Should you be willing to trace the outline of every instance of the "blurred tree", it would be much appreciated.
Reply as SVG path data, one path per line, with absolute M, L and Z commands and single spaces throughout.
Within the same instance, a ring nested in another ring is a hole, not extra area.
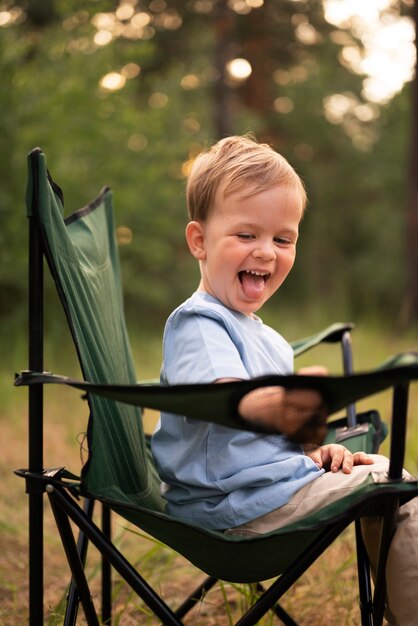
M 411 122 L 407 187 L 406 220 L 406 284 L 405 307 L 403 314 L 403 321 L 409 323 L 418 321 L 418 81 L 416 71 L 412 84 Z M 412 12 L 415 28 L 415 44 L 416 55 L 418 59 L 418 4 L 415 0 Z
M 25 295 L 25 235 L 20 211 L 11 209 L 22 204 L 24 169 L 22 155 L 37 144 L 45 150 L 54 175 L 65 191 L 67 212 L 86 204 L 105 182 L 115 189 L 128 308 L 155 321 L 157 313 L 163 315 L 194 288 L 198 276 L 182 239 L 185 216 L 183 188 L 189 162 L 205 145 L 222 135 L 252 131 L 261 139 L 269 141 L 294 164 L 307 183 L 311 204 L 304 223 L 296 275 L 285 288 L 290 301 L 324 301 L 334 314 L 340 309 L 346 316 L 383 308 L 387 315 L 397 313 L 404 289 L 402 192 L 405 165 L 408 111 L 407 90 L 386 104 L 373 103 L 364 95 L 362 70 L 354 62 L 363 56 L 361 37 L 351 23 L 335 24 L 325 20 L 322 0 L 119 0 L 97 0 L 88 4 L 75 0 L 3 0 L 0 4 L 0 68 L 4 88 L 0 92 L 0 145 L 10 158 L 0 160 L 0 173 L 5 183 L 0 190 L 2 262 L 0 266 L 0 312 L 14 311 Z M 395 17 L 408 2 L 400 0 L 387 9 Z

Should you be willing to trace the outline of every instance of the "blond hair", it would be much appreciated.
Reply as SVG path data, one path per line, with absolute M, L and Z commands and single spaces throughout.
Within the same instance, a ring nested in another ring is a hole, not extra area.
M 242 189 L 244 195 L 250 196 L 266 190 L 278 185 L 294 188 L 300 191 L 303 209 L 305 208 L 307 199 L 304 185 L 300 177 L 286 159 L 267 144 L 258 143 L 256 139 L 249 135 L 228 137 L 219 141 L 207 150 L 199 154 L 193 164 L 188 179 L 186 191 L 187 205 L 190 219 L 204 222 L 207 218 L 212 207 L 216 193 L 220 190 L 224 198 L 233 193 Z

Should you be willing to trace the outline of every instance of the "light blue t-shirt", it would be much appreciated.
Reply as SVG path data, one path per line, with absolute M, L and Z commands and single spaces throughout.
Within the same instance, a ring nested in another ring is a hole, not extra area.
M 164 495 L 167 500 L 167 513 L 203 527 L 220 530 L 240 525 L 285 504 L 297 490 L 323 473 L 310 458 L 304 455 L 301 447 L 290 442 L 282 435 L 269 435 L 236 430 L 163 412 L 152 439 L 152 451 L 161 479 L 165 485 Z M 221 378 L 247 379 L 264 375 L 293 373 L 293 350 L 283 337 L 262 322 L 260 318 L 251 318 L 228 308 L 215 298 L 203 292 L 196 292 L 169 316 L 164 333 L 161 378 L 162 384 L 209 383 Z

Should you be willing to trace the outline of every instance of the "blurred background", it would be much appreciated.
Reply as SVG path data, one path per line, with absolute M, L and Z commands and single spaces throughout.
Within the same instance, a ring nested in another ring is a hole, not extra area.
M 27 238 L 24 199 L 27 154 L 35 145 L 44 149 L 52 176 L 64 190 L 66 215 L 90 202 L 105 184 L 113 189 L 122 263 L 128 321 L 160 331 L 168 313 L 197 286 L 197 267 L 188 254 L 183 235 L 186 218 L 184 187 L 190 161 L 203 148 L 224 135 L 251 132 L 286 156 L 305 180 L 310 202 L 302 229 L 296 266 L 289 280 L 270 305 L 276 312 L 293 310 L 305 319 L 379 319 L 397 329 L 416 324 L 418 317 L 418 173 L 415 89 L 415 6 L 413 0 L 95 0 L 0 0 L 0 222 L 0 314 L 3 331 L 21 333 L 26 316 Z M 52 294 L 47 309 L 55 307 Z
M 413 0 L 82 0 L 0 0 L 0 346 L 5 357 L 0 366 L 0 428 L 3 445 L 0 467 L 4 498 L 0 500 L 0 624 L 24 624 L 27 619 L 27 499 L 12 470 L 26 465 L 26 390 L 13 388 L 13 373 L 27 367 L 27 224 L 25 204 L 26 156 L 36 146 L 43 148 L 51 174 L 64 191 L 66 216 L 91 202 L 105 185 L 113 189 L 127 316 L 139 378 L 158 377 L 163 326 L 167 315 L 198 286 L 198 268 L 185 246 L 185 178 L 195 154 L 223 136 L 251 132 L 287 157 L 305 181 L 310 203 L 302 226 L 295 268 L 286 283 L 260 314 L 291 341 L 336 321 L 353 321 L 358 327 L 354 334 L 356 370 L 374 367 L 392 353 L 418 348 L 418 113 L 415 35 L 418 7 Z M 317 587 L 319 575 L 305 580 L 291 600 L 308 626 L 358 622 L 354 569 L 351 549 L 339 543 L 318 571 L 329 573 L 323 587 Z M 46 467 L 65 464 L 78 473 L 86 420 L 87 407 L 72 390 L 45 389 Z M 62 374 L 80 375 L 75 353 L 52 283 L 46 271 L 46 307 L 45 368 Z M 46 513 L 47 568 L 45 585 L 50 625 L 59 623 L 61 584 L 68 574 L 50 514 Z M 412 389 L 406 465 L 413 473 L 418 467 L 418 385 Z M 324 362 L 333 374 L 341 370 L 340 354 L 333 346 L 316 351 L 297 365 Z M 142 612 L 125 593 L 118 594 L 118 614 L 139 625 Z M 387 392 L 373 406 L 389 419 L 391 402 Z M 179 585 L 196 574 L 177 569 Z M 335 614 L 336 596 L 343 597 L 341 613 Z M 201 623 L 224 623 L 215 617 Z M 168 581 L 168 596 L 177 589 Z M 221 597 L 219 615 L 225 614 Z

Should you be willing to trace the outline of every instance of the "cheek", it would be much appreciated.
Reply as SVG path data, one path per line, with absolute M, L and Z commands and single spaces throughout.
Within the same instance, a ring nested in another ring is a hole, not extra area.
M 291 270 L 293 266 L 295 261 L 296 255 L 295 253 L 290 253 L 280 259 L 279 260 L 279 269 L 281 265 L 282 271 L 282 272 L 286 278 L 287 274 L 288 275 Z
M 291 270 L 295 262 L 296 258 L 296 253 L 294 253 L 290 256 L 289 261 L 289 271 Z
M 241 262 L 242 255 L 237 247 L 232 243 L 224 246 L 218 250 L 217 259 L 217 264 L 221 269 L 226 266 L 230 266 Z

